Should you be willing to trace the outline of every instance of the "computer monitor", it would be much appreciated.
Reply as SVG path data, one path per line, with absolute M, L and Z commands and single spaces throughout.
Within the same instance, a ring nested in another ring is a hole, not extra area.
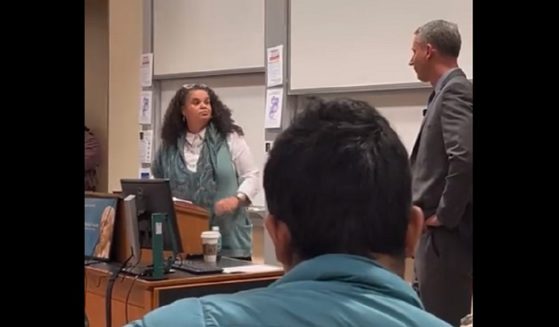
M 140 247 L 146 249 L 151 249 L 152 243 L 151 216 L 155 213 L 167 214 L 167 222 L 163 228 L 163 246 L 165 251 L 176 251 L 179 253 L 183 252 L 176 217 L 169 180 L 167 179 L 121 179 L 121 184 L 123 196 L 134 195 L 137 214 Z M 170 230 L 174 235 L 169 234 Z
M 138 217 L 136 207 L 136 199 L 135 195 L 131 194 L 124 198 L 123 202 L 124 218 L 124 223 L 126 227 L 127 240 L 131 250 L 131 257 L 129 260 L 129 264 L 134 267 L 140 263 L 141 255 L 140 237 L 138 227 Z

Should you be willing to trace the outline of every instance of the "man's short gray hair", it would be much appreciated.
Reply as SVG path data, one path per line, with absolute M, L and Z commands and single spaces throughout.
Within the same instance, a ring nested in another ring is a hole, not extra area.
M 429 43 L 442 54 L 456 58 L 459 56 L 461 45 L 461 38 L 457 24 L 443 20 L 433 20 L 419 27 L 415 32 L 421 42 L 426 44 Z

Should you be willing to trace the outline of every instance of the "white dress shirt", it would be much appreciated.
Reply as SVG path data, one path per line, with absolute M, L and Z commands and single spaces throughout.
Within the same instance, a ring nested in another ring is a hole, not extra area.
M 231 132 L 227 137 L 227 141 L 231 154 L 234 167 L 241 181 L 242 181 L 237 191 L 246 195 L 251 202 L 259 191 L 260 176 L 260 172 L 254 160 L 251 152 L 244 138 L 235 132 Z M 205 128 L 199 132 L 195 134 L 187 132 L 186 136 L 186 140 L 184 148 L 184 155 L 186 162 L 187 169 L 192 172 L 196 172 L 198 162 L 203 145 L 206 130 Z

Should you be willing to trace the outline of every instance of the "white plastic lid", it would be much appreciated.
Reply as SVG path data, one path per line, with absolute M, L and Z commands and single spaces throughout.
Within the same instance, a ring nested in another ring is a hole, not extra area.
M 220 233 L 213 231 L 205 231 L 201 233 L 201 238 L 206 239 L 204 238 L 211 239 L 218 239 L 220 237 Z
M 219 231 L 219 226 L 213 226 L 212 229 L 212 231 Z

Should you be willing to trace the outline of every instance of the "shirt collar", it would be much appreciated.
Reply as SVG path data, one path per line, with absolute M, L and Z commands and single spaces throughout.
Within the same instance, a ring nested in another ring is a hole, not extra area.
M 436 93 L 438 93 L 441 89 L 443 85 L 444 82 L 451 73 L 459 69 L 459 67 L 455 67 L 455 68 L 450 69 L 444 74 L 440 77 L 435 86 L 434 91 Z
M 203 140 L 205 136 L 206 131 L 206 127 L 199 132 L 197 133 L 192 133 L 187 131 L 185 138 L 187 143 L 189 143 L 191 146 L 198 138 L 201 140 Z

